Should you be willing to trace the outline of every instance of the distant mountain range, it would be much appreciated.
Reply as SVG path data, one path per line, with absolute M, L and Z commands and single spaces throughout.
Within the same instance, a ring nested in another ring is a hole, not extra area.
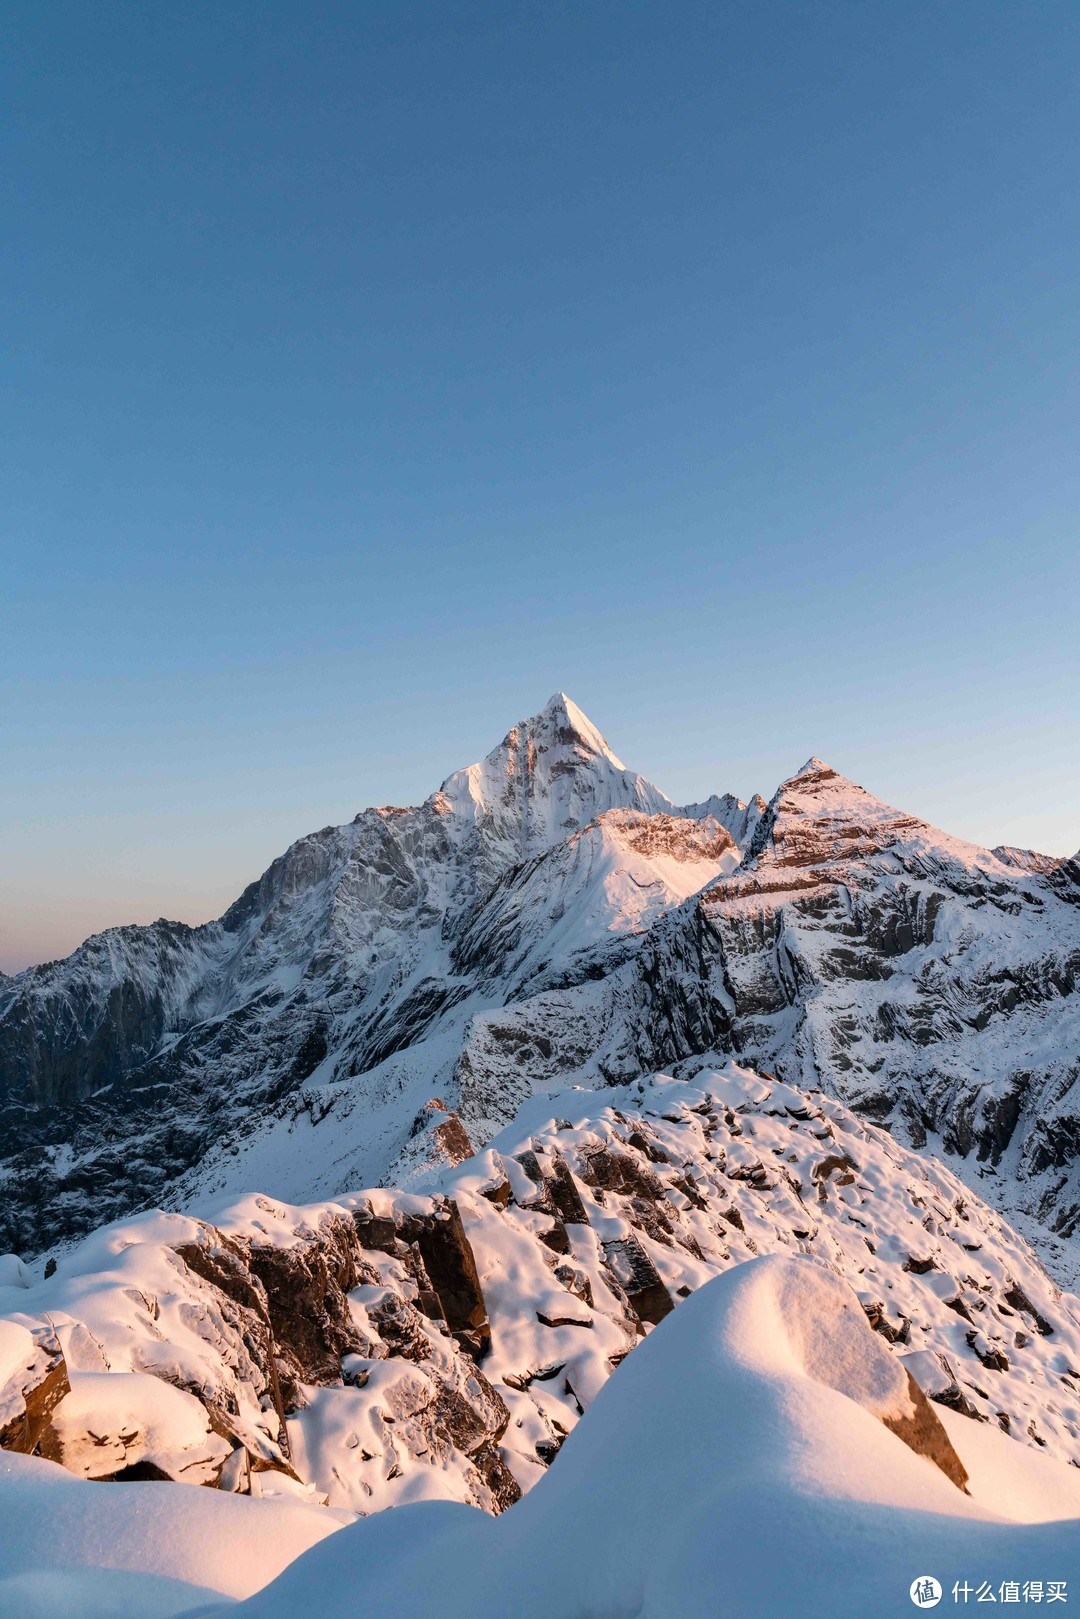
M 218 920 L 196 928 L 165 921 L 97 934 L 67 958 L 0 981 L 0 1247 L 35 1255 L 135 1209 L 260 1188 L 295 1203 L 365 1185 L 411 1185 L 491 1139 L 535 1093 L 621 1083 L 694 1059 L 737 1057 L 806 1090 L 817 1087 L 893 1133 L 903 1145 L 961 1156 L 956 1168 L 998 1206 L 1020 1216 L 1060 1274 L 1080 1212 L 1080 861 L 958 841 L 885 804 L 813 758 L 766 802 L 723 795 L 681 808 L 623 764 L 578 708 L 560 693 L 538 715 L 515 726 L 485 761 L 455 773 L 419 808 L 377 807 L 298 841 Z M 458 1115 L 460 1136 L 424 1107 L 434 1095 Z

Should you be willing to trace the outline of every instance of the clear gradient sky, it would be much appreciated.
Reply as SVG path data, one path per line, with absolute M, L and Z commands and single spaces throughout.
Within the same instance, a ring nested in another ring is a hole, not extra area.
M 771 790 L 810 753 L 959 835 L 1071 853 L 1080 843 L 1080 11 L 1074 3 L 588 3 L 324 3 L 11 0 L 4 13 L 3 498 L 0 508 L 0 968 L 52 957 L 113 922 L 216 915 L 292 839 L 371 803 L 416 801 L 564 687 L 624 756 L 677 799 Z

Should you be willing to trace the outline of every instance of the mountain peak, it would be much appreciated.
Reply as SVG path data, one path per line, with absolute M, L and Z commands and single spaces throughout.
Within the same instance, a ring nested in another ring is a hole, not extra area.
M 818 864 L 834 858 L 866 856 L 916 832 L 928 831 L 924 823 L 879 799 L 814 755 L 780 786 L 756 828 L 747 856 L 747 864 L 757 861 L 771 848 L 771 860 L 777 864 Z
M 565 692 L 557 691 L 548 701 L 541 713 L 522 723 L 520 728 L 529 731 L 540 730 L 546 723 L 555 725 L 565 743 L 575 741 L 585 746 L 589 751 L 608 759 L 616 769 L 625 770 L 625 766 L 596 727 Z
M 816 756 L 810 756 L 789 780 L 793 781 L 809 776 L 824 776 L 828 777 L 839 776 L 837 772 L 823 760 Z
M 625 766 L 596 727 L 564 692 L 555 693 L 540 712 L 517 723 L 483 761 L 452 774 L 441 787 L 441 796 L 466 824 L 484 824 L 503 847 L 502 862 L 521 862 L 552 847 L 605 811 L 613 808 L 642 810 L 648 813 L 669 812 L 673 806 L 661 791 Z

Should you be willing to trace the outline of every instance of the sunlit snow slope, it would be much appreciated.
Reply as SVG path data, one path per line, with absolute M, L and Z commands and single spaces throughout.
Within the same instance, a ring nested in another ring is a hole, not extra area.
M 640 1619 L 716 1619 L 717 1615 L 899 1616 L 913 1612 L 908 1590 L 919 1576 L 933 1575 L 951 1602 L 953 1585 L 999 1593 L 1007 1582 L 1069 1592 L 1079 1574 L 1080 1474 L 1062 1463 L 949 1411 L 945 1428 L 866 1320 L 847 1284 L 808 1258 L 772 1256 L 749 1260 L 710 1282 L 663 1322 L 597 1394 L 548 1475 L 510 1511 L 494 1518 L 453 1501 L 431 1501 L 362 1519 L 320 1539 L 313 1508 L 162 1484 L 87 1486 L 39 1458 L 0 1458 L 0 1516 L 17 1533 L 0 1541 L 0 1619 L 120 1619 L 131 1614 L 290 1619 L 310 1611 L 325 1619 L 505 1619 L 581 1619 L 587 1615 L 636 1615 Z M 256 1593 L 238 1607 L 223 1598 L 254 1586 Z
M 316 1590 L 324 1619 L 395 1619 L 403 1613 L 429 1619 L 581 1619 L 585 1615 L 635 1615 L 642 1619 L 716 1619 L 717 1614 L 789 1619 L 794 1615 L 905 1615 L 914 1612 L 908 1591 L 917 1576 L 932 1572 L 952 1600 L 952 1586 L 1039 1579 L 1042 1590 L 1077 1577 L 1080 1494 L 1071 1470 L 1037 1458 L 1014 1484 L 1007 1439 L 980 1449 L 981 1483 L 996 1480 L 992 1507 L 967 1494 L 895 1432 L 917 1426 L 903 1381 L 844 1286 L 808 1262 L 773 1257 L 751 1261 L 710 1284 L 663 1324 L 601 1393 L 546 1479 L 511 1513 L 494 1521 L 455 1506 L 419 1508 L 363 1521 L 316 1547 L 240 1610 L 245 1619 L 291 1619 Z M 1054 1491 L 1054 1522 L 1032 1521 L 1033 1474 Z

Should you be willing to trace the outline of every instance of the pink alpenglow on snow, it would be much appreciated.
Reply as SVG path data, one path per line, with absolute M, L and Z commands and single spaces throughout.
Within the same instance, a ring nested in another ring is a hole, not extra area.
M 966 1494 L 885 1425 L 910 1413 L 905 1380 L 846 1286 L 810 1260 L 771 1257 L 748 1262 L 710 1283 L 658 1327 L 597 1396 L 546 1477 L 510 1512 L 495 1520 L 452 1504 L 407 1508 L 360 1522 L 308 1553 L 239 1610 L 245 1619 L 295 1619 L 318 1597 L 320 1619 L 505 1619 L 579 1619 L 598 1614 L 674 1619 L 900 1616 L 912 1612 L 908 1587 L 929 1569 L 946 1589 L 974 1571 L 992 1585 L 1042 1572 L 1080 1579 L 1080 1489 L 1065 1465 L 1027 1453 L 1020 1477 L 1013 1477 L 1011 1441 L 957 1417 L 949 1427 L 960 1448 L 968 1431 L 979 1433 L 972 1460 L 979 1493 Z M 987 1487 L 996 1495 L 995 1511 L 981 1503 Z
M 296 1500 L 243 1498 L 216 1490 L 180 1487 L 170 1483 L 87 1484 L 50 1461 L 0 1451 L 0 1619 L 161 1619 L 232 1610 L 236 1599 L 252 1594 L 305 1551 L 352 1517 Z

